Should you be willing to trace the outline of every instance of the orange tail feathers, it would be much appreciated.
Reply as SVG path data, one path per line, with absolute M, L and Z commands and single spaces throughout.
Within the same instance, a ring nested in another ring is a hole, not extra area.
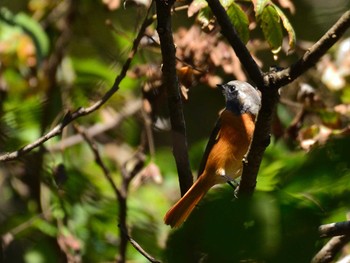
M 177 227 L 181 225 L 188 217 L 198 203 L 204 196 L 207 192 L 213 185 L 208 180 L 205 174 L 202 174 L 198 179 L 180 200 L 167 212 L 164 218 L 164 223 L 173 227 Z

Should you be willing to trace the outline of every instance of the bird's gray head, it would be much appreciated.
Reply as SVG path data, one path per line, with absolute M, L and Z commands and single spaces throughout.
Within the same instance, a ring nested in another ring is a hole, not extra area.
M 249 83 L 241 81 L 236 80 L 223 84 L 217 85 L 222 91 L 225 97 L 226 103 L 226 109 L 230 110 L 237 114 L 250 113 L 257 116 L 261 105 L 261 97 L 259 92 L 252 86 Z

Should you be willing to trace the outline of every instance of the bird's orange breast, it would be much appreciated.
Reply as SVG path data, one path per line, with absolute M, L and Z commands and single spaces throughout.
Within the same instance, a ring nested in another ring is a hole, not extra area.
M 220 115 L 221 123 L 220 129 L 218 135 L 217 142 L 213 147 L 208 157 L 205 170 L 211 173 L 215 173 L 219 176 L 215 176 L 215 183 L 223 183 L 227 181 L 222 175 L 224 175 L 232 179 L 236 178 L 241 175 L 242 160 L 249 148 L 253 136 L 255 124 L 255 118 L 253 115 L 246 113 L 241 115 L 237 115 L 225 109 Z

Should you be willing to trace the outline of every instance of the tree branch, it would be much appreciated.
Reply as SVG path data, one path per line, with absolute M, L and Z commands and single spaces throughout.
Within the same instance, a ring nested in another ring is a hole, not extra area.
M 89 127 L 85 129 L 86 134 L 91 137 L 94 137 L 107 131 L 118 126 L 124 119 L 136 113 L 141 109 L 142 105 L 141 100 L 134 100 L 136 101 L 131 101 L 126 104 L 118 113 L 112 115 L 107 122 L 103 123 L 98 123 Z M 60 141 L 53 145 L 51 145 L 46 149 L 50 152 L 61 151 L 65 149 L 73 146 L 82 142 L 84 138 L 79 134 L 74 134 L 74 135 L 64 138 Z
M 63 119 L 61 123 L 56 126 L 48 132 L 43 136 L 39 138 L 35 141 L 27 145 L 16 151 L 12 152 L 7 152 L 0 156 L 0 161 L 7 161 L 14 160 L 20 157 L 36 148 L 41 145 L 48 140 L 62 133 L 63 128 L 69 124 L 76 119 L 89 114 L 95 111 L 105 104 L 112 96 L 116 92 L 119 90 L 119 85 L 124 78 L 137 51 L 140 41 L 144 34 L 147 27 L 154 21 L 152 17 L 148 18 L 149 10 L 150 12 L 151 7 L 150 7 L 145 18 L 137 35 L 133 42 L 133 45 L 128 57 L 123 66 L 112 87 L 106 92 L 102 98 L 89 107 L 86 108 L 82 107 L 78 109 L 72 113 L 68 112 Z
M 315 255 L 311 262 L 312 263 L 324 263 L 333 262 L 333 260 L 340 251 L 350 240 L 350 236 L 346 235 L 342 235 L 344 236 L 338 236 L 334 237 L 328 241 L 326 245 Z
M 221 31 L 235 52 L 241 63 L 245 69 L 247 73 L 251 79 L 260 89 L 264 84 L 261 70 L 250 54 L 250 53 L 244 44 L 239 37 L 236 30 L 232 24 L 224 8 L 218 0 L 207 0 L 208 4 L 216 18 L 221 28 Z
M 89 146 L 94 155 L 96 164 L 101 168 L 105 177 L 111 186 L 114 192 L 116 197 L 118 200 L 122 198 L 122 194 L 116 185 L 110 174 L 110 173 L 107 167 L 102 160 L 102 159 L 99 152 L 97 144 L 93 140 L 87 133 L 85 129 L 86 128 L 81 127 L 77 125 L 74 125 L 75 130 L 80 134 L 87 143 Z
M 178 79 L 176 73 L 176 67 L 175 48 L 172 34 L 171 17 L 171 11 L 174 0 L 156 0 L 157 18 L 158 23 L 157 26 L 157 31 L 159 35 L 163 62 L 163 66 L 162 70 L 163 74 L 163 85 L 166 86 L 172 131 L 173 153 L 176 163 L 180 186 L 181 195 L 184 195 L 191 186 L 193 181 L 188 155 L 186 130 Z
M 150 262 L 158 262 L 149 255 L 133 240 L 128 236 L 127 231 L 127 226 L 126 222 L 127 216 L 127 202 L 129 185 L 131 181 L 138 172 L 143 168 L 144 164 L 144 160 L 143 147 L 141 147 L 141 151 L 136 153 L 132 158 L 135 164 L 131 171 L 129 172 L 126 167 L 128 162 L 125 163 L 124 167 L 121 168 L 122 178 L 121 185 L 118 187 L 111 176 L 110 171 L 104 163 L 102 159 L 98 150 L 98 146 L 86 132 L 85 129 L 75 124 L 74 127 L 87 143 L 92 151 L 94 155 L 96 164 L 101 168 L 105 177 L 113 189 L 114 193 L 119 205 L 118 214 L 118 225 L 120 230 L 119 255 L 117 261 L 121 263 L 125 262 L 126 257 L 127 241 L 129 240 L 134 247 L 144 256 L 148 259 L 154 259 Z
M 350 221 L 342 221 L 344 222 L 339 222 L 323 225 L 322 224 L 319 228 L 320 237 L 324 238 L 325 237 L 331 237 L 343 235 L 347 235 L 350 236 Z
M 126 229 L 124 229 L 120 226 L 121 231 L 129 241 L 134 248 L 141 254 L 150 262 L 155 263 L 159 263 L 162 261 L 159 261 L 145 251 L 133 238 L 131 238 L 129 234 L 128 234 Z
M 340 251 L 350 240 L 350 221 L 342 221 L 344 222 L 330 223 L 332 224 L 321 225 L 319 228 L 320 237 L 332 237 L 327 243 L 314 257 L 311 262 L 314 263 L 327 263 L 332 261 Z
M 238 192 L 239 197 L 252 195 L 255 189 L 257 181 L 257 177 L 261 162 L 263 158 L 264 153 L 266 149 L 270 143 L 271 130 L 273 118 L 273 114 L 277 105 L 279 98 L 278 90 L 264 87 L 260 89 L 262 94 L 262 104 L 255 126 L 254 134 L 250 149 L 246 159 L 247 161 L 243 163 L 243 170 L 239 187 Z
M 319 40 L 308 50 L 305 53 L 298 61 L 288 68 L 281 71 L 267 74 L 264 78 L 265 83 L 268 83 L 270 87 L 273 87 L 277 89 L 290 83 L 309 69 L 314 66 L 321 57 L 335 44 L 346 31 L 350 26 L 350 11 L 346 11 L 341 17 Z

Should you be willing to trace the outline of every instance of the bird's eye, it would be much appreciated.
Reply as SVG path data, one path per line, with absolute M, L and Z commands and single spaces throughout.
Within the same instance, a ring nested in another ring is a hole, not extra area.
M 235 89 L 236 91 L 235 86 L 229 86 L 229 91 L 230 93 L 234 93 Z

